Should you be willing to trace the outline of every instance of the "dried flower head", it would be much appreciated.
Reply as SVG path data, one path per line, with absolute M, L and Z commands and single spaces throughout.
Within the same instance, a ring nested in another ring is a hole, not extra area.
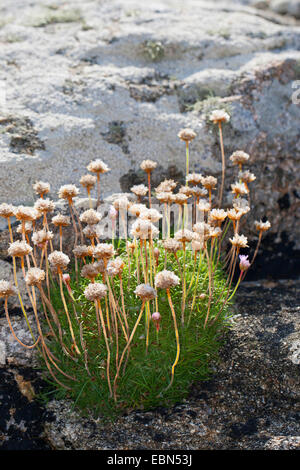
M 234 192 L 235 196 L 247 194 L 249 193 L 249 191 L 247 187 L 244 182 L 240 183 L 236 182 L 237 183 L 231 184 L 232 192 L 233 194 Z
M 179 206 L 186 204 L 188 200 L 188 196 L 186 194 L 180 193 L 178 193 L 174 195 L 173 200 L 176 204 L 181 205 Z
M 103 298 L 107 295 L 107 286 L 101 283 L 95 282 L 97 283 L 91 283 L 85 288 L 84 293 L 85 296 L 87 300 L 92 301 L 99 300 Z
M 145 208 L 140 214 L 140 219 L 144 220 L 148 220 L 150 222 L 155 223 L 159 221 L 162 217 L 162 216 L 158 210 L 150 208 L 152 209 Z
M 172 192 L 160 192 L 156 193 L 156 198 L 162 203 L 172 203 L 175 199 L 175 194 L 174 196 Z
M 226 122 L 225 123 L 229 122 L 230 118 L 229 114 L 224 110 L 222 109 L 218 109 L 220 110 L 213 110 L 210 116 L 210 121 L 213 121 L 214 125 L 215 124 L 222 122 Z
M 41 284 L 45 279 L 45 271 L 41 269 L 36 267 L 33 267 L 28 270 L 28 271 L 25 278 L 25 282 L 30 286 L 37 286 Z
M 9 245 L 8 252 L 9 255 L 13 257 L 21 257 L 21 258 L 28 255 L 28 254 L 32 252 L 32 248 L 29 244 L 24 241 L 15 241 Z
M 33 233 L 32 238 L 32 240 L 35 245 L 43 245 L 47 242 L 53 239 L 53 233 L 44 229 L 41 230 Z
M 112 244 L 104 243 L 100 243 L 96 245 L 93 251 L 93 256 L 98 259 L 108 259 L 114 256 L 115 252 L 114 253 L 114 248 Z
M 194 239 L 192 242 L 191 247 L 192 245 L 192 249 L 195 253 L 196 252 L 203 250 L 204 246 L 203 240 L 199 239 L 198 241 L 198 239 Z
M 152 172 L 157 166 L 157 162 L 155 162 L 151 160 L 148 159 L 143 161 L 142 162 L 140 166 L 141 169 L 148 173 L 148 172 Z
M 80 221 L 87 224 L 91 225 L 95 225 L 100 222 L 101 218 L 102 218 L 101 214 L 93 209 L 91 209 L 84 211 L 80 216 Z
M 204 188 L 200 188 L 195 186 L 195 187 L 190 188 L 190 194 L 198 199 L 201 197 L 205 197 L 208 193 L 208 191 Z
M 175 253 L 174 254 L 178 251 L 182 249 L 182 244 L 178 241 L 174 239 L 170 238 L 163 241 L 163 246 L 165 250 L 171 253 Z
M 103 261 L 102 264 L 99 264 L 99 262 L 94 262 L 96 263 L 86 264 L 84 265 L 81 270 L 81 277 L 83 277 L 93 281 L 98 275 L 104 271 L 104 265 Z
M 70 260 L 68 256 L 62 252 L 60 251 L 53 251 L 48 257 L 49 262 L 54 271 L 58 271 L 66 269 L 66 268 L 70 262 Z
M 127 197 L 128 196 L 119 196 L 113 203 L 113 205 L 116 210 L 120 210 L 127 211 L 129 208 L 131 204 Z
M 41 197 L 42 197 L 50 191 L 50 184 L 46 182 L 41 181 L 37 181 L 33 186 L 33 188 L 36 194 L 37 194 Z
M 70 218 L 61 214 L 58 214 L 52 218 L 52 223 L 56 226 L 66 227 L 66 226 L 70 225 Z
M 78 258 L 84 258 L 88 256 L 92 256 L 93 254 L 93 247 L 91 246 L 81 245 L 77 245 L 73 250 L 74 255 Z
M 229 237 L 229 239 L 233 246 L 235 246 L 239 248 L 244 248 L 248 247 L 247 243 L 248 241 L 246 236 L 242 235 L 235 234 L 233 238 L 231 240 Z
M 168 180 L 167 179 L 163 181 L 156 187 L 155 191 L 158 193 L 167 192 L 172 192 L 175 188 L 177 185 L 177 183 L 173 180 L 172 179 Z
M 5 280 L 0 280 L 0 298 L 5 297 L 3 298 L 7 298 L 10 296 L 17 295 L 17 290 L 15 286 L 10 282 Z
M 36 220 L 37 216 L 37 211 L 33 208 L 31 207 L 19 206 L 15 209 L 15 213 L 14 214 L 17 219 L 21 221 L 31 221 Z
M 192 231 L 186 229 L 182 229 L 178 231 L 174 234 L 175 241 L 176 240 L 182 243 L 186 243 L 191 242 L 193 238 L 193 234 Z
M 181 186 L 179 190 L 179 194 L 183 194 L 189 197 L 190 196 L 192 195 L 192 188 L 188 186 Z
M 209 237 L 211 238 L 215 238 L 219 237 L 222 233 L 222 231 L 220 227 L 211 227 L 209 233 Z
M 239 255 L 240 260 L 239 267 L 241 271 L 245 271 L 246 270 L 250 267 L 250 263 L 248 259 L 248 255 Z
M 243 212 L 236 208 L 232 208 L 227 210 L 227 215 L 229 219 L 236 221 L 240 219 L 242 217 L 243 213 Z
M 113 277 L 114 276 L 121 275 L 125 265 L 123 260 L 119 257 L 118 257 L 114 259 L 109 261 L 109 262 L 107 265 L 107 273 L 108 275 Z
M 239 198 L 235 198 L 233 202 L 233 207 L 238 210 L 243 214 L 245 214 L 250 211 L 249 203 L 248 200 L 240 197 Z
M 255 226 L 257 230 L 263 232 L 268 230 L 271 226 L 271 225 L 269 221 L 263 222 L 261 220 L 259 221 L 255 221 Z
M 142 211 L 148 208 L 143 204 L 132 204 L 129 208 L 129 213 L 134 216 L 139 217 Z
M 207 176 L 202 178 L 202 184 L 207 190 L 211 189 L 209 190 L 215 189 L 215 188 L 217 184 L 217 179 L 215 177 L 211 176 Z
M 88 225 L 83 229 L 83 233 L 87 239 L 92 239 L 96 238 L 98 234 L 97 230 L 97 226 L 95 225 Z
M 31 232 L 32 230 L 32 223 L 30 222 L 25 222 L 25 223 L 24 227 L 23 224 L 19 224 L 17 228 L 17 233 L 23 233 L 27 234 Z
M 134 186 L 130 189 L 136 196 L 141 197 L 145 196 L 147 194 L 148 190 L 148 188 L 143 184 L 139 184 L 141 185 L 136 185 Z
M 211 207 L 210 202 L 205 199 L 200 199 L 197 205 L 198 209 L 201 211 L 205 212 L 209 212 Z
M 70 202 L 71 202 L 73 198 L 77 196 L 79 194 L 79 190 L 75 185 L 71 184 L 67 184 L 60 187 L 58 194 L 59 198 L 64 199 Z
M 206 240 L 209 238 L 210 235 L 211 225 L 205 222 L 199 222 L 193 225 L 193 231 L 197 233 L 199 235 L 200 239 L 205 241 Z
M 88 171 L 99 174 L 103 174 L 111 170 L 110 169 L 101 159 L 97 159 L 95 160 L 90 162 L 88 166 L 87 167 Z
M 210 218 L 215 221 L 219 222 L 223 222 L 227 216 L 227 212 L 225 210 L 221 209 L 213 209 L 210 213 Z
M 232 161 L 234 165 L 242 165 L 246 163 L 249 159 L 250 158 L 249 154 L 245 153 L 244 151 L 238 150 L 239 151 L 235 151 L 230 157 L 231 162 Z
M 148 284 L 141 284 L 137 286 L 134 292 L 134 293 L 144 301 L 149 301 L 154 299 L 157 295 L 156 290 Z
M 191 142 L 196 136 L 196 134 L 193 130 L 189 128 L 187 128 L 180 130 L 180 132 L 178 134 L 178 138 L 179 136 L 180 140 L 187 142 Z
M 155 286 L 158 288 L 165 289 L 169 289 L 178 285 L 180 281 L 178 277 L 173 272 L 166 270 L 164 270 L 156 274 L 155 279 Z
M 202 175 L 198 173 L 190 173 L 192 174 L 188 174 L 186 178 L 187 183 L 191 184 L 191 185 L 195 186 L 201 183 L 202 181 Z
M 34 209 L 35 209 L 39 212 L 44 214 L 49 212 L 53 212 L 55 208 L 55 206 L 54 202 L 48 199 L 43 199 L 41 198 L 37 200 L 34 205 Z
M 15 211 L 16 209 L 13 205 L 5 203 L 2 203 L 0 206 L 0 216 L 6 218 L 12 217 L 15 215 Z
M 142 218 L 138 218 L 132 225 L 130 232 L 130 236 L 133 237 L 145 240 L 151 237 L 151 238 L 155 238 L 159 235 L 159 231 L 150 221 L 141 219 Z
M 256 176 L 252 173 L 247 170 L 243 171 L 240 171 L 238 175 L 239 179 L 244 183 L 247 184 L 254 181 L 256 178 Z
M 80 184 L 84 187 L 89 191 L 94 188 L 95 185 L 97 181 L 97 179 L 95 176 L 88 174 L 87 175 L 83 175 L 80 179 Z

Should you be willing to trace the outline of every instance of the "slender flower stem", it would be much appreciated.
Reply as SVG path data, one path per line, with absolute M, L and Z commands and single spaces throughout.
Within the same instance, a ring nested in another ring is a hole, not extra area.
M 107 352 L 107 365 L 106 369 L 107 375 L 107 379 L 110 393 L 110 397 L 112 397 L 112 390 L 110 378 L 110 351 L 106 329 L 102 311 L 101 306 L 100 299 L 97 300 L 99 301 L 95 301 L 95 305 L 97 314 L 99 314 L 105 341 Z
M 33 349 L 38 344 L 40 340 L 40 335 L 34 344 L 32 345 L 28 345 L 24 344 L 21 340 L 19 340 L 15 333 L 11 323 L 8 308 L 7 301 L 7 297 L 5 297 L 5 299 L 4 308 L 7 321 L 11 332 L 15 340 L 26 349 Z
M 148 184 L 149 204 L 149 208 L 153 207 L 152 206 L 151 201 L 151 171 L 147 171 Z
M 222 131 L 222 126 L 221 121 L 218 122 L 219 126 L 219 132 L 220 142 L 222 161 L 222 176 L 220 192 L 219 201 L 219 207 L 221 207 L 222 203 L 224 187 L 225 175 L 225 160 L 224 147 Z
M 175 368 L 179 360 L 180 352 L 180 344 L 178 328 L 177 323 L 176 316 L 173 305 L 171 296 L 170 291 L 169 289 L 166 289 L 167 294 L 170 307 L 172 314 L 174 325 L 176 341 L 177 349 L 175 360 L 172 366 L 171 373 L 171 380 L 165 391 L 169 389 L 171 387 L 174 380 Z
M 125 354 L 130 345 L 132 341 L 137 328 L 141 320 L 145 305 L 145 300 L 143 300 L 142 305 L 140 312 L 133 329 L 128 341 L 124 349 L 119 362 L 114 381 L 113 389 L 114 397 L 115 402 L 117 402 L 117 397 L 116 393 L 117 389 L 117 382 L 119 375 L 120 370 Z

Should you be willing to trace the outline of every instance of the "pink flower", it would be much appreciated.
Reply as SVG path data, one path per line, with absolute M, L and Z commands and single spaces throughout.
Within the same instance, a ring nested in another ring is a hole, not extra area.
M 62 279 L 64 284 L 66 285 L 68 291 L 72 296 L 72 291 L 70 285 L 70 275 L 67 273 L 66 273 L 62 275 Z
M 112 205 L 109 210 L 109 218 L 112 220 L 116 220 L 118 215 L 118 212 Z
M 250 267 L 250 263 L 248 259 L 248 255 L 240 255 L 239 254 L 240 262 L 239 266 L 241 271 L 245 271 L 246 270 Z
M 154 321 L 156 328 L 157 331 L 159 331 L 160 325 L 159 325 L 161 317 L 160 313 L 158 312 L 154 312 L 152 315 L 152 320 Z

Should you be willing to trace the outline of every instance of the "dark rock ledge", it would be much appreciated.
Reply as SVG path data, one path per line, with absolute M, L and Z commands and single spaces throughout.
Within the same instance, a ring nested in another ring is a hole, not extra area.
M 269 449 L 300 449 L 300 289 L 300 281 L 271 281 L 249 282 L 240 289 L 237 299 L 237 315 L 231 332 L 223 349 L 221 362 L 215 366 L 214 376 L 211 380 L 194 385 L 187 401 L 170 409 L 159 408 L 150 412 L 134 412 L 120 418 L 113 424 L 104 424 L 101 419 L 81 418 L 72 409 L 72 403 L 52 401 L 46 407 L 33 399 L 32 390 L 38 391 L 43 388 L 43 383 L 37 371 L 33 369 L 28 360 L 22 365 L 11 356 L 11 346 L 2 346 L 2 367 L 0 371 L 0 449 L 129 449 Z M 4 319 L 0 317 L 0 325 L 3 330 Z M 15 316 L 16 326 L 19 320 Z

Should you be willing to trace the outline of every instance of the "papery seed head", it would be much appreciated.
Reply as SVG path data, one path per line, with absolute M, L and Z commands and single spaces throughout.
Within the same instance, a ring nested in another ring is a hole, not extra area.
M 240 165 L 244 164 L 249 160 L 250 156 L 246 152 L 239 150 L 237 151 L 236 151 L 229 157 L 231 161 L 232 161 L 234 165 Z
M 155 286 L 158 288 L 165 289 L 169 289 L 178 285 L 180 281 L 178 277 L 173 272 L 166 270 L 164 270 L 156 274 L 155 279 Z
M 23 241 L 15 241 L 9 245 L 8 252 L 9 255 L 13 257 L 23 257 L 27 255 L 32 252 L 32 247 L 27 243 Z
M 225 123 L 229 122 L 230 118 L 229 114 L 224 110 L 222 109 L 218 109 L 220 110 L 216 110 L 212 111 L 212 112 L 209 119 L 215 124 L 221 122 L 225 122 Z
M 95 173 L 102 174 L 106 173 L 106 172 L 110 171 L 110 169 L 101 159 L 97 159 L 95 160 L 90 162 L 88 166 L 87 167 L 88 171 Z
M 148 188 L 143 184 L 139 184 L 141 185 L 136 185 L 132 187 L 131 188 L 130 190 L 137 196 L 141 197 L 146 195 L 148 191 Z
M 25 278 L 25 282 L 30 286 L 37 286 L 41 284 L 45 279 L 45 271 L 41 269 L 36 267 L 33 267 L 28 270 L 26 275 Z
M 107 295 L 107 286 L 101 283 L 96 282 L 90 284 L 85 288 L 84 293 L 84 294 L 87 299 L 87 300 L 92 301 L 99 300 L 103 298 Z
M 80 215 L 80 221 L 89 225 L 95 225 L 101 221 L 102 215 L 98 212 L 93 209 L 89 209 L 85 211 Z
M 190 128 L 186 128 L 179 131 L 178 136 L 180 139 L 181 140 L 186 142 L 190 142 L 196 137 L 196 133 L 191 129 Z
M 37 181 L 33 186 L 33 190 L 34 188 L 35 193 L 41 196 L 45 195 L 46 194 L 50 191 L 50 184 L 46 182 L 41 181 Z
M 5 280 L 0 280 L 0 298 L 5 297 L 3 298 L 7 298 L 14 295 L 17 295 L 17 290 L 15 286 L 10 282 Z
M 153 161 L 148 159 L 149 160 L 143 160 L 140 166 L 141 169 L 147 172 L 151 172 L 152 171 L 157 167 L 157 163 Z
M 66 269 L 67 266 L 70 262 L 70 260 L 68 256 L 62 252 L 60 251 L 53 251 L 48 257 L 49 262 L 54 269 L 57 270 L 59 269 L 62 270 Z
M 97 181 L 97 179 L 95 176 L 87 174 L 88 175 L 83 175 L 80 179 L 80 184 L 84 187 L 89 190 L 93 188 L 95 185 Z
M 157 294 L 154 288 L 149 285 L 151 284 L 141 284 L 137 286 L 134 292 L 137 296 L 141 298 L 142 300 L 147 301 L 153 300 L 157 295 Z
M 69 184 L 61 186 L 58 192 L 58 195 L 60 199 L 64 199 L 70 201 L 79 194 L 79 190 L 75 185 L 71 184 Z
M 5 203 L 1 203 L 3 204 L 0 204 L 0 216 L 6 218 L 12 217 L 15 215 L 15 211 L 16 209 L 13 205 Z
M 52 223 L 56 226 L 62 226 L 66 227 L 66 226 L 70 225 L 70 218 L 61 214 L 58 214 L 52 218 Z

